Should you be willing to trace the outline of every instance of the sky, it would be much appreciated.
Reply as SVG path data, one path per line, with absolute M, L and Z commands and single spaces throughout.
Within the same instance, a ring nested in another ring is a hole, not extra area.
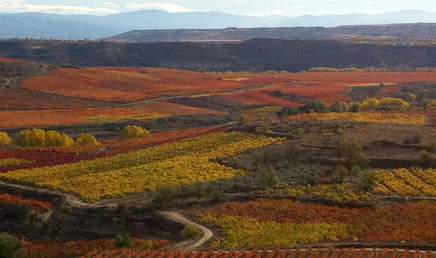
M 255 16 L 277 15 L 294 16 L 309 14 L 315 15 L 336 14 L 362 13 L 373 14 L 403 10 L 422 10 L 436 12 L 436 0 L 389 0 L 160 0 L 153 0 L 149 1 L 143 0 L 32 0 L 0 0 L 0 12 L 39 12 L 65 14 L 81 14 L 104 15 L 116 13 L 150 9 L 156 9 L 171 12 L 206 11 L 220 11 L 235 14 Z

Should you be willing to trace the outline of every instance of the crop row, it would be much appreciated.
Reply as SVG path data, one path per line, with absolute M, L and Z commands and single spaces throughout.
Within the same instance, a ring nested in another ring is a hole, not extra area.
M 268 104 L 289 107 L 297 107 L 301 105 L 300 103 L 293 102 L 285 99 L 273 96 L 268 92 L 260 91 L 243 91 L 245 92 L 240 92 L 226 95 L 222 95 L 222 97 L 238 102 L 246 104 Z
M 399 195 L 422 196 L 436 196 L 436 170 L 429 168 L 431 169 L 424 170 L 420 168 L 412 168 L 408 169 L 402 168 L 401 169 L 387 170 L 376 170 L 381 180 L 376 187 L 375 190 L 376 193 L 386 195 Z
M 244 174 L 245 171 L 223 166 L 210 160 L 221 157 L 233 155 L 247 150 L 281 142 L 282 139 L 255 136 L 250 134 L 235 132 L 230 133 L 223 133 L 211 134 L 192 139 L 180 141 L 125 154 L 73 163 L 47 167 L 13 171 L 5 174 L 1 174 L 0 177 L 15 182 L 40 186 L 78 194 L 87 200 L 96 200 L 106 197 L 111 197 L 153 189 L 163 182 L 170 185 L 180 185 L 219 180 Z
M 299 258 L 340 257 L 352 257 L 383 258 L 412 257 L 429 258 L 434 256 L 434 252 L 430 251 L 412 250 L 401 250 L 395 249 L 391 250 L 387 249 L 357 249 L 353 248 L 347 249 L 332 249 L 334 248 L 324 249 L 310 248 L 306 249 L 260 250 L 256 249 L 249 251 L 242 250 L 222 251 L 173 251 L 147 250 L 147 251 L 131 249 L 127 249 L 110 251 L 96 251 L 88 253 L 85 257 L 89 258 L 93 257 L 98 258 L 108 257 L 123 258 L 131 258 L 156 257 L 163 258 L 167 257 L 194 258 L 206 257 L 211 258 L 231 258 L 235 257 L 246 258 L 265 258 L 276 257 Z
M 210 216 L 206 216 L 201 219 L 204 222 L 217 224 L 224 232 L 224 236 L 213 242 L 212 246 L 218 248 L 262 247 L 273 246 L 293 246 L 301 244 L 314 243 L 332 241 L 339 241 L 339 239 L 345 239 L 350 237 L 346 224 L 337 224 L 319 223 L 315 224 L 307 223 L 279 223 L 272 221 L 261 222 L 257 219 L 253 218 L 229 216 L 216 217 Z
M 80 257 L 85 255 L 90 252 L 109 252 L 118 250 L 114 243 L 114 240 L 110 239 L 97 239 L 99 240 L 66 242 L 50 241 L 32 241 L 22 240 L 22 245 L 25 249 L 28 257 L 41 258 L 39 257 L 49 258 L 72 257 Z M 168 240 L 159 240 L 155 239 L 151 240 L 134 238 L 132 241 L 132 247 L 136 247 L 140 250 L 142 244 L 150 240 L 153 244 L 151 249 L 157 249 L 173 244 Z
M 361 122 L 387 123 L 392 124 L 399 124 L 420 125 L 424 125 L 426 122 L 426 117 L 423 115 L 413 114 L 391 113 L 365 112 L 359 113 L 306 113 L 294 115 L 288 117 L 289 120 L 341 120 Z
M 309 185 L 305 186 L 298 185 L 296 186 L 292 186 L 282 189 L 267 188 L 267 189 L 259 191 L 260 193 L 273 195 L 276 194 L 288 196 L 299 196 L 323 198 L 335 201 L 347 201 L 351 202 L 356 201 L 367 201 L 371 200 L 370 194 L 365 192 L 360 192 L 356 191 L 352 184 L 348 183 L 341 184 L 321 184 L 314 186 Z
M 262 247 L 280 244 L 285 245 L 292 245 L 296 243 L 316 243 L 328 240 L 335 241 L 390 242 L 425 243 L 434 243 L 436 239 L 436 219 L 433 215 L 436 211 L 436 202 L 425 201 L 403 204 L 398 204 L 382 208 L 345 208 L 315 204 L 305 204 L 288 200 L 277 200 L 263 199 L 249 202 L 234 202 L 221 204 L 212 208 L 198 210 L 197 214 L 204 220 L 213 222 L 223 229 L 221 237 L 216 242 L 216 246 L 239 247 Z M 313 236 L 306 236 L 307 232 L 297 230 L 296 224 L 302 228 L 313 227 Z M 284 232 L 293 229 L 292 237 L 283 236 Z M 244 238 L 238 237 L 237 232 L 244 232 Z M 286 239 L 286 243 L 273 237 L 281 235 L 280 239 Z M 328 228 L 331 235 L 322 233 Z M 258 236 L 253 238 L 249 236 Z

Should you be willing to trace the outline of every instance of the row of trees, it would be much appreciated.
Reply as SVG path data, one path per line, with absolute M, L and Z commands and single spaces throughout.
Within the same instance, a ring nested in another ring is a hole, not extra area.
M 75 140 L 68 135 L 54 130 L 44 131 L 46 130 L 36 129 L 26 129 L 19 132 L 18 136 L 15 140 L 5 132 L 0 132 L 0 146 L 9 146 L 16 144 L 22 147 L 47 146 L 71 146 L 75 145 L 77 146 L 96 145 L 100 144 L 94 135 L 87 133 L 82 134 Z M 147 137 L 151 134 L 146 130 L 141 127 L 132 125 L 129 125 L 124 128 L 122 135 L 120 136 L 120 140 L 125 140 L 135 138 Z

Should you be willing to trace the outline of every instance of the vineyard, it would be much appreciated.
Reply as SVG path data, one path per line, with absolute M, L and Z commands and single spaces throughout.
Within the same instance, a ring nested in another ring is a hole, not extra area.
M 430 251 L 410 250 L 386 249 L 360 249 L 356 248 L 344 249 L 323 249 L 310 248 L 306 249 L 295 249 L 273 250 L 259 250 L 257 249 L 249 251 L 184 251 L 166 251 L 148 250 L 150 251 L 132 250 L 100 251 L 91 252 L 84 257 L 94 257 L 98 258 L 105 257 L 121 257 L 125 258 L 142 257 L 179 257 L 190 258 L 199 257 L 222 258 L 240 257 L 245 258 L 258 257 L 262 258 L 273 257 L 280 257 L 299 258 L 304 257 L 308 258 L 329 257 L 365 257 L 372 258 L 378 257 L 382 258 L 393 257 L 433 257 L 434 253 Z
M 264 199 L 250 202 L 226 203 L 207 209 L 201 209 L 196 212 L 202 220 L 215 223 L 223 232 L 223 236 L 212 244 L 218 247 L 234 248 L 280 246 L 287 246 L 305 243 L 314 243 L 336 241 L 389 242 L 426 243 L 433 243 L 436 239 L 433 214 L 436 209 L 436 203 L 428 201 L 394 205 L 379 209 L 373 208 L 344 208 L 315 204 L 305 204 L 288 200 L 272 200 Z
M 412 168 L 408 169 L 400 168 L 402 169 L 388 170 L 377 170 L 381 180 L 375 189 L 375 193 L 386 195 L 398 195 L 421 196 L 436 196 L 436 170 L 429 168 L 431 169 Z
M 384 72 L 380 70 L 315 68 L 309 72 L 294 73 L 271 71 L 257 73 L 253 70 L 241 72 L 190 71 L 164 68 L 132 67 L 111 67 L 63 68 L 57 66 L 47 71 L 24 70 L 17 75 L 22 83 L 10 84 L 16 78 L 0 74 L 0 177 L 4 185 L 0 192 L 0 231 L 15 236 L 30 257 L 334 257 L 433 257 L 435 252 L 406 250 L 419 246 L 431 249 L 436 241 L 436 171 L 433 167 L 436 163 L 436 85 L 435 72 Z M 0 58 L 1 66 L 24 66 L 26 61 Z M 354 249 L 357 245 L 382 247 L 373 249 Z M 7 236 L 0 234 L 0 249 Z M 320 249 L 305 248 L 316 245 L 328 247 Z M 345 244 L 349 249 L 334 248 Z M 384 249 L 394 245 L 397 249 Z
M 184 140 L 125 154 L 120 154 L 115 156 L 48 167 L 12 171 L 8 173 L 0 175 L 1 178 L 20 183 L 35 185 L 77 194 L 90 201 L 95 200 L 149 190 L 159 185 L 163 177 L 168 184 L 176 185 L 191 184 L 197 182 L 215 181 L 220 179 L 231 178 L 237 175 L 244 175 L 244 171 L 226 167 L 210 161 L 211 159 L 233 155 L 247 150 L 281 142 L 280 139 L 269 138 L 240 133 L 222 133 L 203 136 L 189 140 Z
M 418 125 L 424 125 L 426 122 L 426 117 L 423 115 L 413 114 L 391 113 L 362 112 L 360 113 L 309 113 L 294 115 L 287 118 L 290 120 L 339 120 L 352 121 L 363 122 L 386 123 L 395 124 Z

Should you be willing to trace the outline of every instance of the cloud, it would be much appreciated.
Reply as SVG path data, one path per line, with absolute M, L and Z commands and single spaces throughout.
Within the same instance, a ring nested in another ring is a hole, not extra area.
M 0 12 L 38 12 L 49 13 L 72 14 L 109 14 L 118 13 L 119 11 L 113 8 L 104 7 L 100 8 L 92 8 L 84 6 L 64 5 L 36 5 L 27 3 L 25 0 L 0 0 Z
M 156 10 L 160 10 L 172 13 L 183 12 L 188 12 L 192 10 L 190 10 L 181 6 L 176 5 L 172 4 L 160 3 L 142 3 L 134 2 L 130 2 L 126 4 L 126 8 L 133 9 L 143 9 L 152 10 L 152 9 Z
M 104 2 L 103 4 L 106 8 L 117 9 L 118 7 L 115 3 L 109 2 Z

